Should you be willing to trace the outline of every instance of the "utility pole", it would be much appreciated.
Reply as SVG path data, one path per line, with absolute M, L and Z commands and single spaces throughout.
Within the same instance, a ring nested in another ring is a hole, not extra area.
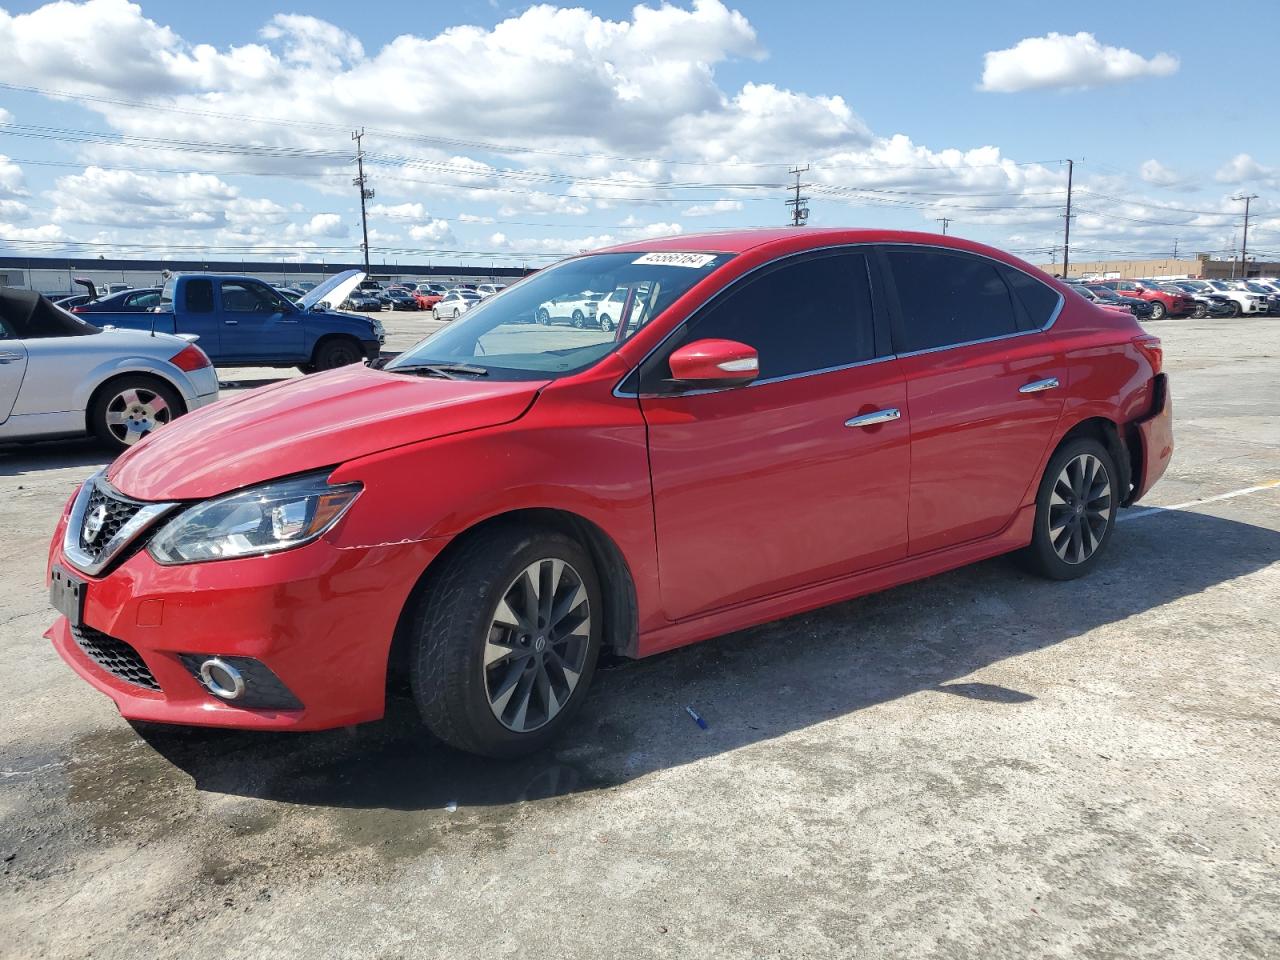
M 363 161 L 362 138 L 365 130 L 361 128 L 358 132 L 353 131 L 352 138 L 357 144 L 357 154 L 358 176 L 352 182 L 359 188 L 362 223 L 362 248 L 365 271 L 367 274 L 370 266 L 367 222 L 366 201 L 375 197 L 375 190 L 365 188 L 366 180 L 363 171 Z
M 1055 245 L 1050 247 L 1049 252 L 1050 264 L 1056 267 L 1058 247 Z
M 1179 238 L 1175 237 L 1173 249 L 1173 258 L 1175 261 L 1178 257 L 1178 252 Z
M 1068 178 L 1065 219 L 1064 241 L 1063 248 L 1063 279 L 1067 279 L 1069 267 L 1069 250 L 1072 197 L 1074 159 L 1067 159 L 1068 169 Z
M 803 204 L 808 202 L 809 198 L 801 196 L 802 185 L 800 178 L 801 174 L 808 171 L 811 167 L 807 164 L 803 167 L 790 168 L 788 173 L 795 176 L 794 193 L 794 199 L 786 200 L 786 205 L 792 208 L 791 217 L 793 226 L 800 226 L 805 224 L 809 215 L 809 210 Z
M 953 218 L 942 217 L 934 219 L 942 225 L 942 235 L 947 235 L 949 223 L 953 222 Z
M 1238 201 L 1242 200 L 1245 204 L 1244 219 L 1240 259 L 1241 263 L 1241 275 L 1247 277 L 1247 242 L 1251 200 L 1259 198 L 1257 194 L 1235 196 L 1231 199 Z

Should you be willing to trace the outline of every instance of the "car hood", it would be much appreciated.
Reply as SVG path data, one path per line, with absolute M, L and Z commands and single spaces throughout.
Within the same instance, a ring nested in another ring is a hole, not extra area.
M 350 293 L 367 276 L 364 271 L 353 269 L 336 275 L 322 282 L 304 295 L 297 303 L 302 310 L 310 310 L 323 300 L 339 307 Z
M 448 380 L 397 374 L 357 365 L 289 380 L 223 400 L 174 421 L 115 460 L 108 473 L 108 480 L 125 495 L 148 501 L 202 499 L 275 478 L 337 464 L 397 446 L 506 423 L 521 417 L 547 381 L 489 382 L 482 380 Z

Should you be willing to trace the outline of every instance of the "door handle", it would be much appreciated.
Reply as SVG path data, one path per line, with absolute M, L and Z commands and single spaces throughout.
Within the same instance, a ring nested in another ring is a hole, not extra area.
M 1051 377 L 1026 384 L 1019 388 L 1019 393 L 1026 394 L 1041 392 L 1057 388 L 1061 385 L 1056 377 Z
M 5 352 L 0 354 L 0 364 L 7 364 L 11 362 L 22 360 L 22 355 L 9 352 Z
M 238 325 L 238 320 L 227 319 L 229 320 L 224 320 L 225 325 Z
M 864 428 L 898 420 L 901 416 L 900 410 L 896 408 L 888 408 L 853 417 L 845 422 L 845 427 L 856 428 Z

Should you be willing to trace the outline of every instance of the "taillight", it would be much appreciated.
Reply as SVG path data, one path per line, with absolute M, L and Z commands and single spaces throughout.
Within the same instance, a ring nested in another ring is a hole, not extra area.
M 184 371 L 190 372 L 210 366 L 211 362 L 207 355 L 195 344 L 190 344 L 171 358 L 170 362 Z
M 71 311 L 73 313 L 82 313 L 86 312 L 82 306 L 74 306 Z
M 1132 342 L 1147 359 L 1151 366 L 1153 375 L 1159 374 L 1162 370 L 1163 352 L 1161 340 L 1156 336 L 1149 334 L 1143 334 L 1133 338 Z

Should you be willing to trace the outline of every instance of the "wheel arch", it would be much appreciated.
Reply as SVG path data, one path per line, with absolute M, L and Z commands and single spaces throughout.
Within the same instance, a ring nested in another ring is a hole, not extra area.
M 171 378 L 151 368 L 139 368 L 135 369 L 114 370 L 97 384 L 89 394 L 84 406 L 84 418 L 85 432 L 91 435 L 94 431 L 91 420 L 93 409 L 98 400 L 115 382 L 132 378 L 150 379 L 160 382 L 172 390 L 177 395 L 181 409 L 175 416 L 185 415 L 188 411 L 186 396 L 182 387 Z
M 387 675 L 389 684 L 398 684 L 407 679 L 412 639 L 410 631 L 414 608 L 424 592 L 430 589 L 434 577 L 463 544 L 481 532 L 504 526 L 537 526 L 559 532 L 579 542 L 588 552 L 596 569 L 604 599 L 604 623 L 602 649 L 619 656 L 633 658 L 639 654 L 639 614 L 634 578 L 623 553 L 614 540 L 597 524 L 577 513 L 559 508 L 533 507 L 512 510 L 487 517 L 459 532 L 425 569 L 406 599 L 398 619 L 389 654 Z
M 1133 478 L 1141 475 L 1141 442 L 1135 442 L 1136 438 L 1128 436 L 1114 420 L 1101 416 L 1092 416 L 1079 421 L 1064 433 L 1049 455 L 1049 460 L 1067 443 L 1083 437 L 1095 439 L 1106 447 L 1120 471 L 1119 485 L 1124 492 L 1122 503 L 1127 506 L 1132 495 Z

